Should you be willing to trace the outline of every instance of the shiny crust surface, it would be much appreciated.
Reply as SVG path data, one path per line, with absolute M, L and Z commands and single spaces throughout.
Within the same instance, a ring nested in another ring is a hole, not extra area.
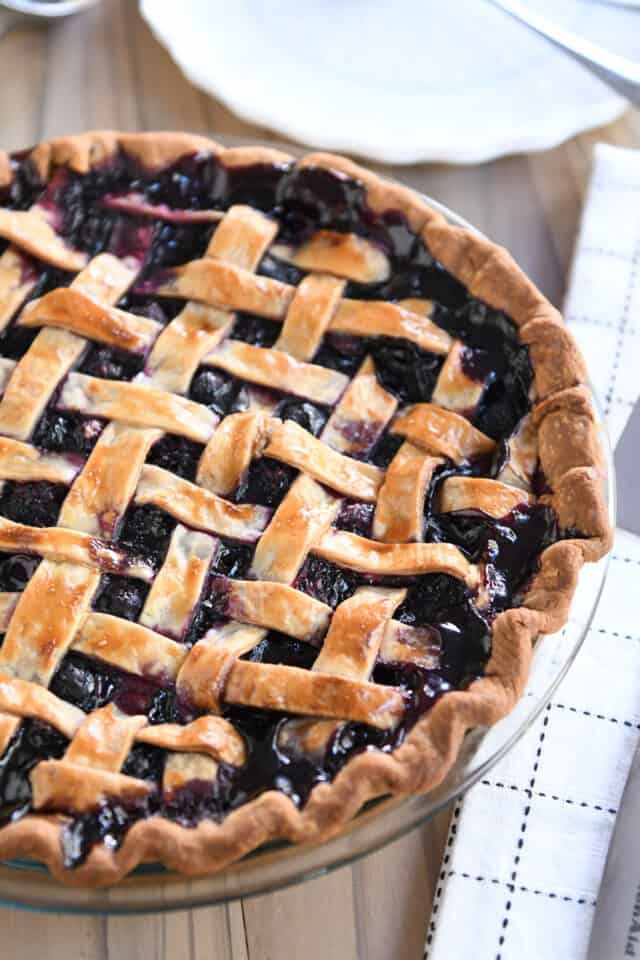
M 304 166 L 321 166 L 359 180 L 365 187 L 369 206 L 375 211 L 401 210 L 411 227 L 446 268 L 465 284 L 471 294 L 510 314 L 531 354 L 536 395 L 532 412 L 539 432 L 541 467 L 554 479 L 548 499 L 563 527 L 581 530 L 583 538 L 557 542 L 545 550 L 521 607 L 500 613 L 494 622 L 492 652 L 483 676 L 464 690 L 447 693 L 416 724 L 402 745 L 389 755 L 373 750 L 354 756 L 330 783 L 318 784 L 301 810 L 282 793 L 269 791 L 229 814 L 220 825 L 206 820 L 191 830 L 158 816 L 134 823 L 117 852 L 97 844 L 82 865 L 71 871 L 64 868 L 60 836 L 64 818 L 32 814 L 0 830 L 0 858 L 30 857 L 46 863 L 56 878 L 69 885 L 96 886 L 115 883 L 142 862 L 154 861 L 193 876 L 222 868 L 269 840 L 313 843 L 337 833 L 367 800 L 384 794 L 426 792 L 440 782 L 455 761 L 466 731 L 475 726 L 492 724 L 510 711 L 523 691 L 529 672 L 532 643 L 541 632 L 555 631 L 565 623 L 582 564 L 602 557 L 610 548 L 612 537 L 603 490 L 602 456 L 582 356 L 559 314 L 502 248 L 468 230 L 450 225 L 413 191 L 386 180 L 343 157 L 313 152 L 297 162 Z M 262 146 L 227 149 L 205 138 L 181 133 L 126 134 L 100 130 L 38 144 L 30 156 L 43 179 L 57 166 L 66 164 L 81 174 L 122 149 L 150 168 L 160 168 L 191 152 L 215 153 L 226 166 L 288 162 L 293 158 Z M 7 156 L 0 154 L 0 182 L 10 176 Z

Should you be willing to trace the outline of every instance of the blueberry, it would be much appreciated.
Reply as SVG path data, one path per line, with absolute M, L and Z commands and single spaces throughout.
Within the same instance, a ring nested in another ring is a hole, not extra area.
M 443 363 L 442 357 L 427 352 L 411 342 L 392 338 L 381 338 L 373 342 L 371 349 L 375 363 L 377 376 L 382 385 L 405 403 L 430 402 L 437 378 Z
M 352 595 L 362 582 L 362 578 L 355 572 L 340 568 L 321 558 L 311 554 L 307 558 L 297 577 L 295 584 L 297 589 L 335 608 L 340 603 Z
M 49 410 L 44 413 L 36 428 L 33 439 L 33 444 L 44 449 L 62 453 L 76 453 L 88 457 L 104 427 L 104 421 L 74 413 L 60 413 L 53 410 Z
M 328 411 L 308 401 L 291 399 L 283 401 L 280 406 L 276 415 L 285 420 L 292 420 L 315 436 L 319 434 L 328 419 Z
M 245 478 L 237 492 L 236 496 L 237 502 L 257 504 L 272 507 L 277 507 L 284 497 L 295 477 L 297 472 L 294 468 L 268 457 L 264 457 L 252 462 Z
M 324 338 L 323 343 L 313 359 L 313 363 L 339 371 L 350 377 L 354 376 L 361 364 L 366 354 L 368 341 L 364 338 L 340 334 L 330 334 Z
M 234 339 L 261 347 L 270 348 L 277 341 L 282 329 L 282 325 L 268 319 L 245 313 L 238 313 L 231 335 Z
M 100 665 L 77 654 L 68 654 L 62 662 L 54 676 L 49 688 L 55 695 L 89 713 L 105 705 L 112 700 L 117 687 L 117 674 L 104 665 Z
M 156 465 L 193 482 L 195 478 L 198 465 L 204 449 L 203 445 L 184 437 L 172 435 L 164 435 L 151 449 L 147 459 L 148 463 Z
M 370 454 L 369 459 L 373 464 L 382 468 L 387 468 L 395 456 L 404 441 L 404 437 L 387 432 L 381 438 L 376 445 L 374 449 Z
M 241 381 L 222 371 L 205 368 L 200 368 L 193 379 L 190 390 L 190 398 L 197 402 L 210 407 L 213 411 L 223 416 L 233 412 L 237 412 L 248 408 L 248 397 Z
M 140 354 L 129 353 L 105 346 L 96 345 L 91 348 L 79 369 L 82 373 L 103 379 L 122 380 L 131 380 L 142 370 L 143 358 Z
M 100 586 L 94 602 L 94 610 L 132 621 L 138 620 L 149 590 L 148 585 L 139 580 L 122 576 L 110 575 L 104 575 L 101 579 Z
M 234 578 L 245 578 L 248 573 L 254 550 L 252 546 L 232 541 L 225 541 L 221 540 L 219 544 L 215 559 L 215 570 L 222 575 Z
M 159 565 L 165 557 L 171 535 L 176 525 L 175 521 L 165 512 L 151 505 L 129 507 L 125 515 L 118 539 L 119 543 L 130 548 L 135 555 L 146 557 L 155 565 Z
M 40 562 L 40 558 L 23 554 L 13 554 L 0 559 L 0 590 L 8 592 L 18 592 L 23 590 L 35 572 Z
M 164 767 L 165 751 L 159 748 L 145 744 L 135 744 L 130 751 L 121 771 L 123 774 L 145 780 L 151 780 L 157 783 L 161 780 Z
M 44 481 L 30 482 L 20 482 L 6 481 L 0 499 L 0 514 L 5 517 L 15 522 L 40 527 L 55 526 L 62 503 L 68 492 L 66 485 L 49 483 Z
M 318 654 L 318 650 L 308 643 L 300 641 L 275 631 L 270 631 L 259 644 L 246 654 L 243 659 L 261 663 L 280 664 L 306 669 L 310 669 Z
M 365 537 L 370 537 L 374 511 L 375 507 L 371 504 L 355 501 L 345 500 L 342 505 L 336 521 L 336 528 L 344 530 Z
M 470 594 L 469 590 L 460 580 L 445 574 L 427 574 L 420 577 L 415 584 L 408 588 L 406 599 L 396 612 L 396 618 L 408 624 L 427 625 L 445 617 L 450 609 L 465 603 Z

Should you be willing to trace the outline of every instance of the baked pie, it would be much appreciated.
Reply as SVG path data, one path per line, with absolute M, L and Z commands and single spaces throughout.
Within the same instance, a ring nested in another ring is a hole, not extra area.
M 471 232 L 450 226 L 417 196 L 340 157 L 314 153 L 299 160 L 260 146 L 232 150 L 190 135 L 93 133 L 56 140 L 0 159 L 0 857 L 35 857 L 67 884 L 114 883 L 142 861 L 158 861 L 189 874 L 214 870 L 271 840 L 313 841 L 335 833 L 372 796 L 428 790 L 446 775 L 470 726 L 493 723 L 511 708 L 524 687 L 534 637 L 564 624 L 580 566 L 606 553 L 611 539 L 601 487 L 602 461 L 583 361 L 559 315 L 503 251 Z

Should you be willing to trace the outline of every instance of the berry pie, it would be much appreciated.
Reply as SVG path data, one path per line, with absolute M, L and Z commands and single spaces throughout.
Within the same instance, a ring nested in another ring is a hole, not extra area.
M 611 536 L 602 491 L 602 457 L 582 358 L 559 316 L 504 251 L 470 231 L 451 226 L 416 195 L 338 156 L 311 154 L 300 160 L 264 147 L 225 149 L 207 139 L 186 135 L 97 132 L 46 142 L 26 152 L 0 155 L 0 858 L 34 857 L 67 884 L 112 884 L 145 860 L 194 875 L 220 868 L 270 840 L 315 841 L 333 835 L 372 797 L 426 791 L 444 778 L 469 728 L 493 723 L 513 707 L 526 682 L 534 638 L 564 625 L 580 567 L 606 553 Z

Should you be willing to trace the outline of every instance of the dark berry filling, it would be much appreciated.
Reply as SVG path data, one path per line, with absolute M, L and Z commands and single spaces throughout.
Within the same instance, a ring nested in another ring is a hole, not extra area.
M 161 467 L 190 481 L 195 481 L 197 468 L 205 446 L 187 438 L 166 434 L 152 447 L 147 458 L 148 463 Z
M 132 621 L 136 621 L 140 615 L 150 587 L 143 582 L 129 577 L 108 574 L 103 576 L 93 602 L 94 610 Z
M 191 399 L 209 407 L 216 413 L 222 416 L 245 410 L 250 406 L 246 388 L 240 380 L 223 371 L 210 368 L 202 367 L 196 373 L 192 381 L 189 394 Z
M 408 403 L 428 402 L 431 398 L 435 384 L 443 362 L 441 357 L 428 353 L 409 341 L 381 338 L 373 344 L 372 350 L 378 378 L 384 387 L 392 392 L 402 401 Z
M 232 338 L 260 347 L 267 348 L 272 348 L 281 333 L 282 325 L 270 320 L 249 313 L 239 313 L 233 327 L 231 334 Z
M 323 342 L 313 359 L 313 363 L 334 369 L 350 377 L 355 375 L 367 352 L 367 342 L 364 338 L 352 336 L 345 334 L 330 334 L 325 337 Z
M 60 412 L 50 408 L 44 413 L 37 426 L 33 438 L 33 444 L 43 449 L 58 453 L 67 453 L 76 454 L 87 457 L 93 448 L 105 425 L 104 421 L 88 417 L 78 413 L 66 412 Z
M 370 538 L 374 512 L 375 508 L 373 504 L 354 501 L 345 500 L 336 519 L 335 527 L 356 534 L 360 536 Z
M 0 824 L 4 824 L 20 817 L 29 812 L 31 803 L 31 788 L 29 774 L 35 765 L 44 758 L 56 759 L 62 757 L 68 745 L 67 739 L 52 727 L 40 721 L 27 719 L 23 721 L 0 759 Z
M 317 556 L 310 554 L 303 565 L 294 584 L 297 589 L 325 603 L 334 608 L 350 597 L 363 582 L 363 578 L 359 574 L 352 571 L 340 568 Z
M 253 503 L 275 508 L 280 504 L 292 483 L 297 473 L 295 469 L 277 460 L 267 457 L 263 457 L 252 462 L 247 473 L 236 494 L 236 498 L 239 503 Z
M 64 484 L 54 484 L 46 482 L 23 482 L 5 481 L 0 499 L 0 514 L 13 522 L 39 527 L 55 527 L 62 503 L 69 491 Z
M 151 505 L 131 506 L 127 511 L 120 529 L 118 540 L 120 545 L 130 549 L 132 554 L 142 557 L 156 567 L 160 566 L 167 552 L 171 535 L 177 523 L 167 513 Z
M 220 540 L 214 562 L 215 571 L 230 578 L 243 579 L 247 577 L 254 551 L 252 547 L 242 543 Z
M 122 380 L 130 381 L 142 370 L 144 361 L 142 355 L 130 353 L 102 345 L 94 345 L 89 350 L 78 370 L 85 374 L 103 379 Z
M 328 410 L 308 401 L 291 398 L 283 401 L 276 412 L 277 416 L 284 420 L 292 420 L 312 434 L 317 437 L 325 425 L 328 418 Z
M 40 558 L 24 554 L 10 554 L 0 556 L 0 592 L 22 592 L 40 564 Z

